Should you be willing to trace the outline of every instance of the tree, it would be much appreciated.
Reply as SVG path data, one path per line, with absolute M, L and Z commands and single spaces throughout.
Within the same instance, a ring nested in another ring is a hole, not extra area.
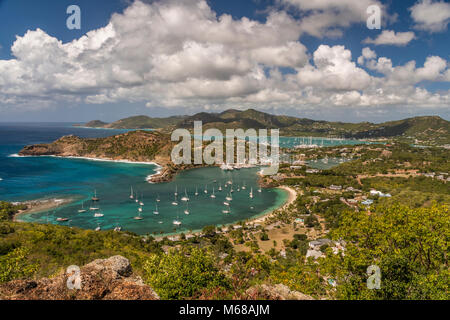
M 144 277 L 147 283 L 159 294 L 162 299 L 177 299 L 191 297 L 202 289 L 209 289 L 219 287 L 227 287 L 228 283 L 223 274 L 218 269 L 215 264 L 213 256 L 209 252 L 194 247 L 186 252 L 176 251 L 172 251 L 167 254 L 154 254 L 144 263 L 143 268 L 145 273 Z
M 356 212 L 350 211 L 343 216 L 339 228 L 333 232 L 333 237 L 337 239 L 345 239 L 347 243 L 345 255 L 341 254 L 334 255 L 327 248 L 327 258 L 323 260 L 323 269 L 337 280 L 337 297 L 344 299 L 449 299 L 450 277 L 448 266 L 448 261 L 450 230 L 450 218 L 448 206 L 444 205 L 439 206 L 435 205 L 430 208 L 411 209 L 404 206 L 397 205 L 389 207 L 380 207 L 370 214 L 364 211 Z M 381 288 L 377 290 L 371 290 L 367 288 L 367 269 L 371 264 L 379 267 L 381 271 Z

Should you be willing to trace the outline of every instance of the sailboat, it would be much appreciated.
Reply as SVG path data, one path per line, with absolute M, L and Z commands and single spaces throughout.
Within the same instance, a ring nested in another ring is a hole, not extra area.
M 226 206 L 227 206 L 231 205 L 227 202 L 222 203 Z
M 196 187 L 195 196 L 198 196 L 199 195 L 198 191 L 198 187 Z
M 143 193 L 141 193 L 141 201 L 139 202 L 140 206 L 144 206 L 143 197 Z
M 229 203 L 226 208 L 223 210 L 222 209 L 222 213 L 227 214 L 231 213 L 231 206 L 230 208 Z
M 176 189 L 174 195 L 177 196 L 178 194 L 178 190 L 176 185 Z
M 156 203 L 156 208 L 154 212 L 153 210 L 153 214 L 158 215 L 159 215 L 158 206 Z
M 157 196 L 156 202 L 160 202 L 161 201 L 159 197 L 159 193 Z
M 222 187 L 220 182 L 219 186 L 218 191 L 222 191 Z
M 133 187 L 131 185 L 131 190 L 130 197 L 128 198 L 133 199 L 134 199 Z
M 94 196 L 92 197 L 92 201 L 97 201 L 101 200 L 97 197 L 96 190 L 94 192 Z
M 173 221 L 173 224 L 177 226 L 181 225 L 182 223 L 179 219 L 179 215 L 177 212 L 177 219 Z
M 139 213 L 140 212 L 143 212 L 143 210 L 142 206 L 138 208 Z
M 232 199 L 231 192 L 226 198 L 227 201 L 232 201 Z
M 88 210 L 84 209 L 84 202 L 82 202 L 82 208 L 78 210 L 78 213 L 83 213 L 87 211 Z
M 210 197 L 214 199 L 215 198 L 216 198 L 215 194 L 213 193 L 215 193 L 214 188 L 213 186 L 213 191 Z
M 238 184 L 237 188 L 237 192 L 240 192 L 240 186 Z
M 184 209 L 184 214 L 189 215 L 190 213 L 188 204 L 187 202 L 187 206 L 185 210 Z
M 251 198 L 255 197 L 253 195 L 253 190 L 251 187 L 251 191 L 249 197 Z
M 103 217 L 105 215 L 99 211 L 100 212 L 96 212 L 94 215 L 94 217 L 99 218 L 99 217 Z
M 186 189 L 185 190 L 185 196 L 181 198 L 181 201 L 185 201 L 185 202 L 189 201 L 189 197 L 188 197 Z
M 143 218 L 141 217 L 142 208 L 138 208 L 141 209 L 140 211 L 139 209 L 139 213 L 138 216 L 137 216 L 132 219 L 137 220 L 143 220 Z
M 175 194 L 175 198 L 173 202 L 172 201 L 172 205 L 177 206 L 178 204 L 177 200 L 177 196 Z
M 206 184 L 205 187 L 204 193 L 207 194 L 208 193 L 207 186 Z
M 100 231 L 101 229 L 99 222 L 97 225 L 98 225 L 96 229 L 94 230 L 96 231 Z
M 57 218 L 56 221 L 60 222 L 64 222 L 70 220 L 67 218 Z
M 260 187 L 258 190 L 258 193 L 261 193 L 262 191 L 262 189 Z
M 243 190 L 247 189 L 246 188 L 245 181 L 242 187 Z

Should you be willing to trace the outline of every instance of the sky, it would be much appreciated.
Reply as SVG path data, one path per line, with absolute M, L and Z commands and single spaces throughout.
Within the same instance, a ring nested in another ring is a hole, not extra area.
M 0 0 L 0 121 L 56 121 L 79 122 L 97 119 L 109 122 L 133 115 L 164 116 L 251 108 L 267 112 L 323 120 L 353 122 L 367 121 L 379 122 L 423 115 L 437 115 L 450 120 L 450 2 L 439 0 L 143 0 Z M 68 29 L 66 22 L 70 15 L 66 9 L 71 5 L 79 6 L 81 29 Z M 372 5 L 380 9 L 380 29 L 369 29 L 367 21 L 376 21 L 368 10 Z

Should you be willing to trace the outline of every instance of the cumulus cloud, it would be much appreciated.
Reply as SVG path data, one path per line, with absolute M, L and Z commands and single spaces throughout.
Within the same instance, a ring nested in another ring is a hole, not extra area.
M 375 39 L 367 38 L 362 42 L 368 44 L 380 45 L 384 45 L 405 46 L 414 39 L 416 38 L 414 32 L 400 32 L 396 33 L 395 31 L 387 30 L 383 30 L 381 34 Z
M 443 1 L 421 0 L 416 3 L 415 5 L 410 8 L 411 16 L 415 23 L 415 28 L 433 33 L 434 32 L 441 32 L 446 30 L 448 25 L 450 21 L 450 4 Z
M 16 39 L 11 49 L 13 59 L 0 61 L 0 106 L 12 105 L 24 108 L 35 108 L 64 102 L 98 104 L 121 102 L 138 102 L 149 107 L 200 108 L 215 110 L 230 108 L 293 109 L 340 106 L 415 105 L 449 106 L 449 93 L 432 93 L 424 89 L 417 90 L 416 85 L 423 81 L 450 81 L 447 61 L 437 56 L 429 57 L 423 67 L 416 67 L 415 61 L 396 67 L 388 57 L 379 57 L 371 48 L 364 48 L 356 64 L 349 49 L 339 45 L 321 45 L 311 53 L 299 40 L 304 28 L 304 19 L 295 19 L 284 11 L 271 11 L 264 23 L 246 18 L 234 19 L 226 14 L 219 16 L 210 8 L 205 0 L 166 1 L 146 3 L 136 0 L 121 14 L 114 14 L 108 24 L 66 44 L 40 29 L 29 31 Z M 308 1 L 297 0 L 299 7 L 321 14 L 337 11 L 350 12 L 355 18 L 368 1 Z M 363 68 L 375 70 L 380 76 L 372 76 Z M 327 9 L 329 3 L 335 10 Z M 315 30 L 326 30 L 329 26 Z
M 337 37 L 342 35 L 342 29 L 346 28 L 356 23 L 361 23 L 365 25 L 368 18 L 367 8 L 373 5 L 377 5 L 382 11 L 382 16 L 387 21 L 395 18 L 387 14 L 386 8 L 380 1 L 376 0 L 288 0 L 278 0 L 278 3 L 296 9 L 301 15 L 301 19 L 300 23 L 302 31 L 311 35 L 318 37 L 322 37 L 326 36 L 333 37 Z

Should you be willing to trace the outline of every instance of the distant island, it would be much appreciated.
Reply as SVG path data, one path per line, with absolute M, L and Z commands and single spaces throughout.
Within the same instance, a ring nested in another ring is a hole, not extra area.
M 177 128 L 193 129 L 193 121 L 202 121 L 204 129 L 215 128 L 222 130 L 232 128 L 253 129 L 280 129 L 280 134 L 286 136 L 308 136 L 353 139 L 395 139 L 409 143 L 428 145 L 443 145 L 450 144 L 450 122 L 436 116 L 423 116 L 376 124 L 368 122 L 356 123 L 351 123 L 320 121 L 289 116 L 274 115 L 251 109 L 241 111 L 232 109 L 219 113 L 199 113 L 192 116 L 175 116 L 164 118 L 154 118 L 143 115 L 122 119 L 112 123 L 108 123 L 98 120 L 91 121 L 85 124 L 77 124 L 77 126 L 96 128 L 131 129 L 153 129 L 168 133 Z

